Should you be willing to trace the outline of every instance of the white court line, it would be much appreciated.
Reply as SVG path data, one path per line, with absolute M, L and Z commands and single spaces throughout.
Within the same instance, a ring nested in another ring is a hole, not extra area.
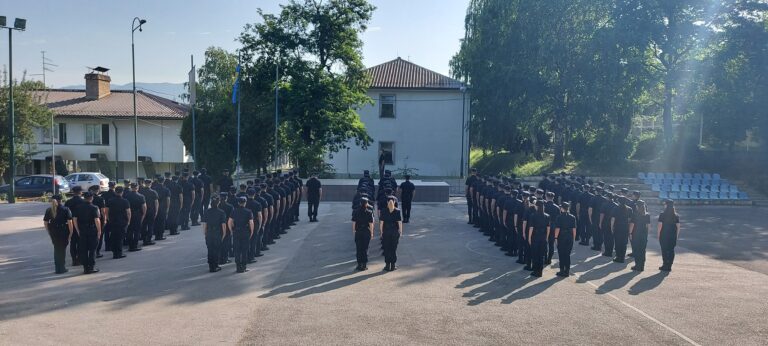
M 664 328 L 678 336 L 690 344 L 697 346 L 702 346 L 696 342 L 680 332 L 667 325 L 651 316 L 643 311 L 624 301 L 620 299 L 611 293 L 605 292 L 604 294 L 609 296 L 622 304 L 638 313 L 649 320 Z M 599 289 L 599 286 L 590 281 L 585 282 L 589 284 L 595 288 L 595 289 Z M 577 274 L 576 274 L 577 280 L 582 276 Z

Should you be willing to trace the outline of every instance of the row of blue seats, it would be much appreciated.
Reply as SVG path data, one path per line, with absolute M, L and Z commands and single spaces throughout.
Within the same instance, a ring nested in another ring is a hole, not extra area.
M 679 185 L 726 185 L 730 183 L 724 179 L 718 180 L 696 179 L 686 179 L 688 178 L 679 179 L 675 178 L 671 179 L 661 178 L 663 179 L 646 179 L 642 181 L 647 185 L 660 184 L 666 184 L 670 185 L 674 184 Z
M 713 174 L 705 173 L 646 173 L 640 172 L 637 176 L 638 178 L 643 180 L 648 179 L 692 179 L 721 180 L 721 176 L 717 173 Z
M 657 192 L 664 191 L 681 192 L 739 192 L 737 185 L 693 185 L 661 184 L 654 184 L 651 186 L 651 190 Z
M 658 194 L 660 199 L 687 200 L 748 200 L 749 198 L 747 194 L 743 192 L 672 192 L 662 191 Z

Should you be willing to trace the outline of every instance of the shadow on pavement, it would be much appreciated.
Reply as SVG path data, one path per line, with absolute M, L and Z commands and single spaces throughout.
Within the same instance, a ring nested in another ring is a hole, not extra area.
M 659 271 L 659 272 L 651 276 L 638 280 L 634 285 L 629 288 L 629 294 L 634 295 L 638 295 L 658 287 L 669 274 L 668 272 L 663 271 Z

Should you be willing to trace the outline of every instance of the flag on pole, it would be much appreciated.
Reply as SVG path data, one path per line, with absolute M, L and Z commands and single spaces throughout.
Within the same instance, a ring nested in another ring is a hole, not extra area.
M 237 102 L 237 97 L 239 86 L 241 68 L 242 67 L 238 64 L 236 68 L 236 80 L 233 87 L 232 100 L 232 104 L 236 104 Z
M 189 81 L 188 86 L 189 88 L 190 106 L 194 106 L 196 102 L 196 88 L 195 69 L 194 64 L 189 72 Z

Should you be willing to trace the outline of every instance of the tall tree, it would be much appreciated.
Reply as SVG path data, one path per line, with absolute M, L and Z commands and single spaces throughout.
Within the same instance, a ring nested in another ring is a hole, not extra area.
M 266 71 L 274 71 L 275 66 L 279 66 L 280 76 L 280 125 L 283 142 L 303 172 L 320 169 L 325 154 L 337 152 L 345 147 L 350 139 L 362 147 L 367 147 L 371 141 L 355 109 L 371 101 L 366 95 L 369 80 L 362 62 L 362 42 L 359 35 L 365 30 L 374 8 L 364 0 L 300 1 L 295 0 L 282 6 L 279 15 L 269 15 L 259 11 L 262 22 L 248 25 L 240 37 L 243 48 L 241 53 L 246 65 L 246 70 L 260 71 L 257 75 L 266 75 Z M 265 89 L 266 83 L 254 82 Z
M 15 135 L 13 139 L 15 143 L 15 157 L 17 162 L 22 164 L 28 161 L 30 152 L 26 149 L 35 150 L 35 128 L 50 126 L 50 111 L 45 104 L 45 100 L 42 95 L 33 93 L 37 89 L 41 89 L 45 87 L 40 81 L 28 81 L 24 78 L 19 81 L 14 81 L 14 103 Z M 9 129 L 10 123 L 8 104 L 9 99 L 8 78 L 7 70 L 4 69 L 2 83 L 0 87 L 0 177 L 4 177 L 10 165 L 10 133 Z

